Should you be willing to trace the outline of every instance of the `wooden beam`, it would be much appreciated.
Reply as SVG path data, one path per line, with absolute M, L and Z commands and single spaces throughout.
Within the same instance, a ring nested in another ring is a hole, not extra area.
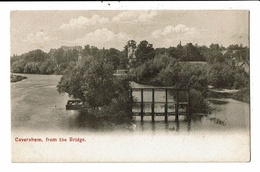
M 152 89 L 152 110 L 151 108 L 152 114 L 152 122 L 154 122 L 155 114 L 154 113 L 155 103 L 154 105 L 155 100 L 154 89 Z
M 138 90 L 140 90 L 141 97 L 141 101 L 135 102 L 134 103 L 133 96 L 133 92 L 137 90 L 134 88 L 130 89 L 130 95 L 132 106 L 133 107 L 135 103 L 140 103 L 141 107 L 140 111 L 135 111 L 131 109 L 134 114 L 134 115 L 138 115 L 141 116 L 141 120 L 142 122 L 145 115 L 151 116 L 153 123 L 155 120 L 155 116 L 164 116 L 165 118 L 165 122 L 167 122 L 169 116 L 174 115 L 175 117 L 175 121 L 178 121 L 180 115 L 185 115 L 190 121 L 191 117 L 191 112 L 190 95 L 190 91 L 189 89 L 185 89 L 186 94 L 188 100 L 184 102 L 180 102 L 180 90 L 183 90 L 181 91 L 182 93 L 184 89 L 174 89 L 166 87 L 164 88 L 160 87 L 159 89 L 161 91 L 163 90 L 165 94 L 165 100 L 160 102 L 155 101 L 155 92 L 159 90 L 157 88 L 149 88 L 149 92 L 153 93 L 152 94 L 152 100 L 148 101 L 144 101 L 144 91 L 147 91 L 147 88 L 138 88 Z M 168 95 L 170 89 L 170 91 L 174 90 L 176 96 L 174 101 L 168 101 Z M 155 111 L 155 104 L 164 104 L 164 111 L 158 112 Z M 145 104 L 147 104 L 151 105 L 151 112 L 146 112 L 145 114 Z M 175 104 L 175 111 L 173 112 L 169 111 L 169 105 L 172 105 L 170 104 Z M 186 111 L 186 112 L 179 111 L 179 106 L 187 106 Z
M 133 91 L 142 91 L 140 90 L 147 91 L 152 91 L 154 89 L 156 91 L 164 91 L 166 89 L 173 91 L 185 91 L 188 89 L 178 89 L 170 87 L 159 87 L 155 88 L 151 87 L 145 87 L 143 88 L 132 88 Z
M 175 110 L 176 112 L 175 121 L 178 121 L 179 119 L 179 93 L 177 90 L 176 95 L 176 105 Z
M 165 122 L 169 121 L 168 120 L 168 91 L 166 87 L 165 92 Z
M 141 121 L 143 121 L 143 115 L 144 117 L 143 109 L 144 108 L 143 104 L 144 106 L 143 101 L 143 89 L 141 89 Z
M 188 120 L 190 123 L 191 119 L 191 114 L 190 107 L 191 109 L 190 100 L 190 90 L 187 90 L 188 97 L 188 101 L 187 99 L 188 103 L 187 107 L 188 105 L 187 109 L 188 111 L 187 110 L 188 116 Z
M 132 93 L 133 95 L 133 91 L 134 90 L 130 89 L 130 94 L 131 108 L 131 113 L 133 109 L 133 97 Z

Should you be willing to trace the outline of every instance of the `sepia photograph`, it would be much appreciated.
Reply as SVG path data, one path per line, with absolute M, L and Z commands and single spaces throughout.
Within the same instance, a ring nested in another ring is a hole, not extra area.
M 250 10 L 244 10 L 12 10 L 10 14 L 10 70 L 11 114 L 11 152 L 12 162 L 250 162 L 250 34 Z

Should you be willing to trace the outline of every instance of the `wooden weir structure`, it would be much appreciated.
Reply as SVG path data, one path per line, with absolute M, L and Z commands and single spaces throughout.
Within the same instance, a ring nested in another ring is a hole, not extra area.
M 130 94 L 132 105 L 132 111 L 134 115 L 135 116 L 139 116 L 141 117 L 141 121 L 143 121 L 144 116 L 151 116 L 151 119 L 153 123 L 155 120 L 155 116 L 164 116 L 165 118 L 165 122 L 167 122 L 169 116 L 175 116 L 175 121 L 178 121 L 180 115 L 185 115 L 189 122 L 191 119 L 190 106 L 190 90 L 188 89 L 177 89 L 170 87 L 158 87 L 154 88 L 134 88 L 130 89 Z M 160 92 L 164 92 L 164 96 L 165 95 L 164 101 L 157 101 L 155 97 L 155 93 L 160 91 Z M 144 93 L 148 93 L 146 92 L 151 92 L 151 100 L 144 100 Z M 164 106 L 163 111 L 158 111 L 158 109 L 154 106 L 158 105 L 159 103 L 163 108 Z M 132 94 L 140 94 L 140 100 L 134 100 L 134 95 Z M 169 93 L 171 93 L 174 97 L 174 99 L 170 100 L 169 97 Z M 186 95 L 184 98 L 183 94 L 181 98 L 180 97 L 180 93 L 185 93 Z M 147 105 L 151 107 L 149 112 L 148 110 L 147 112 Z M 140 109 L 139 111 L 135 109 L 136 107 Z M 184 106 L 185 107 L 187 108 L 183 111 Z

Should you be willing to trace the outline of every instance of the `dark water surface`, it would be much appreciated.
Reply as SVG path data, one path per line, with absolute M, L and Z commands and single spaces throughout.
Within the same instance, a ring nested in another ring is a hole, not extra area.
M 185 121 L 184 117 L 180 117 L 180 121 L 178 123 L 174 121 L 174 117 L 170 115 L 168 124 L 164 122 L 164 117 L 156 117 L 154 123 L 151 122 L 151 117 L 148 116 L 144 117 L 144 122 L 140 122 L 140 117 L 134 117 L 133 121 L 123 123 L 117 122 L 112 122 L 96 121 L 77 111 L 66 111 L 65 106 L 69 97 L 67 94 L 59 94 L 56 87 L 61 77 L 60 75 L 41 75 L 21 74 L 24 76 L 28 77 L 28 79 L 15 83 L 11 83 L 11 123 L 13 131 L 58 131 L 95 132 L 116 131 L 135 132 L 139 133 L 144 132 L 161 132 L 185 132 L 190 131 L 201 132 L 210 131 L 214 132 L 221 131 L 229 131 L 233 130 L 238 131 L 249 131 L 249 104 L 231 99 L 215 99 L 210 101 L 211 105 L 214 109 L 213 114 L 206 116 L 193 116 L 191 123 Z M 156 97 L 161 100 L 165 100 L 163 93 L 157 93 Z M 146 86 L 134 83 L 131 83 L 133 87 L 144 87 Z M 146 99 L 151 95 L 144 95 L 145 100 Z

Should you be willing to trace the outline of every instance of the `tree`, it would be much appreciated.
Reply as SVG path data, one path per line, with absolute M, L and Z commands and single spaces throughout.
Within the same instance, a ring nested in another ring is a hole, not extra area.
M 11 71 L 15 73 L 23 73 L 24 69 L 25 64 L 26 66 L 26 61 L 23 59 L 19 59 L 21 60 L 15 61 L 11 64 Z
M 191 43 L 189 43 L 185 45 L 183 51 L 182 60 L 185 61 L 205 61 L 205 59 L 203 55 L 199 50 L 197 46 L 195 46 Z
M 225 62 L 225 59 L 223 54 L 219 51 L 213 50 L 215 51 L 210 51 L 210 52 L 206 54 L 206 58 L 208 63 L 210 64 L 217 63 L 221 63 Z M 228 60 L 227 57 L 226 60 Z
M 211 65 L 209 70 L 208 77 L 209 84 L 210 84 L 217 88 L 229 88 L 229 89 L 233 87 L 235 80 L 235 72 L 228 64 L 224 63 L 219 63 L 219 62 Z
M 157 48 L 155 49 L 156 55 L 165 54 L 167 53 L 168 49 L 166 48 Z
M 106 61 L 107 61 L 113 65 L 113 69 L 115 70 L 119 68 L 120 64 L 120 56 L 119 58 L 120 54 L 120 51 L 114 48 L 111 48 L 107 51 L 106 56 Z
M 72 50 L 64 51 L 63 54 L 63 62 L 68 62 L 68 63 L 72 61 L 76 62 L 77 60 L 78 62 L 78 54 L 79 54 L 78 50 L 74 49 Z
M 83 99 L 87 101 L 89 105 L 95 108 L 101 107 L 110 103 L 111 97 L 113 97 L 114 89 L 114 84 L 113 80 L 114 80 L 113 74 L 114 72 L 113 65 L 109 64 L 110 63 L 105 63 L 102 61 L 92 61 L 88 67 L 83 77 L 83 81 L 84 83 L 81 87 L 84 91 L 84 95 Z
M 181 59 L 183 54 L 183 50 L 180 48 L 171 47 L 168 49 L 168 53 L 170 57 L 178 59 Z
M 30 62 L 42 62 L 46 60 L 48 57 L 49 59 L 49 55 L 43 51 L 39 49 L 31 51 L 29 51 L 29 52 L 22 55 L 22 57 L 25 61 Z
M 179 73 L 181 70 L 181 66 L 178 60 L 174 59 L 173 60 L 169 62 L 167 66 L 160 71 L 157 76 L 156 79 L 157 82 L 161 82 L 161 86 L 175 86 L 176 82 L 177 84 L 179 80 Z
M 220 48 L 219 44 L 213 44 L 213 43 L 209 46 L 211 51 L 220 51 Z
M 179 78 L 178 82 L 175 83 L 176 87 L 179 88 L 191 88 L 201 92 L 204 97 L 205 95 L 208 87 L 207 76 L 207 65 L 203 64 L 198 64 L 182 63 L 181 65 L 181 69 L 178 74 Z
M 238 44 L 232 45 L 234 44 L 230 45 L 226 48 L 228 49 L 231 50 L 237 50 L 241 48 L 241 46 L 240 48 Z
M 86 45 L 82 51 L 82 56 L 96 56 L 99 52 L 100 51 L 97 47 L 88 45 Z
M 24 68 L 24 72 L 23 70 L 24 73 L 29 73 L 36 74 L 40 73 L 39 69 L 40 63 L 38 62 L 27 62 Z
M 59 68 L 60 64 L 64 61 L 63 54 L 64 54 L 64 50 L 60 48 L 59 49 L 54 51 L 53 56 L 53 57 L 55 60 L 55 62 L 58 68 Z
M 174 59 L 165 54 L 158 54 L 160 55 L 156 55 L 154 59 L 148 60 L 142 64 L 135 68 L 134 73 L 135 73 L 137 78 L 136 79 L 138 78 L 138 82 L 146 82 L 152 80 L 153 80 L 158 83 L 153 83 L 157 85 L 159 84 L 160 86 L 160 82 L 156 80 L 156 81 L 154 80 L 160 71 L 168 66 Z
M 41 64 L 39 67 L 39 70 L 41 74 L 53 74 L 55 70 L 55 65 L 52 59 L 48 59 L 42 63 Z
M 137 65 L 139 65 L 143 63 L 148 60 L 153 59 L 155 56 L 155 52 L 152 44 L 148 43 L 145 39 L 144 41 L 141 41 L 137 48 L 136 53 Z
M 120 80 L 116 78 L 115 79 L 113 65 L 105 61 L 105 54 L 94 57 L 90 60 L 85 62 L 85 64 L 76 66 L 74 68 L 70 73 L 64 75 L 61 79 L 57 87 L 59 92 L 66 92 L 74 97 L 82 99 L 85 103 L 90 109 L 95 110 L 95 115 L 106 115 L 106 111 L 113 112 L 112 106 L 116 106 L 118 111 L 114 111 L 114 115 L 120 111 L 125 112 L 125 116 L 129 114 L 130 107 L 129 92 L 129 83 L 125 80 Z M 128 108 L 124 109 L 126 105 Z

